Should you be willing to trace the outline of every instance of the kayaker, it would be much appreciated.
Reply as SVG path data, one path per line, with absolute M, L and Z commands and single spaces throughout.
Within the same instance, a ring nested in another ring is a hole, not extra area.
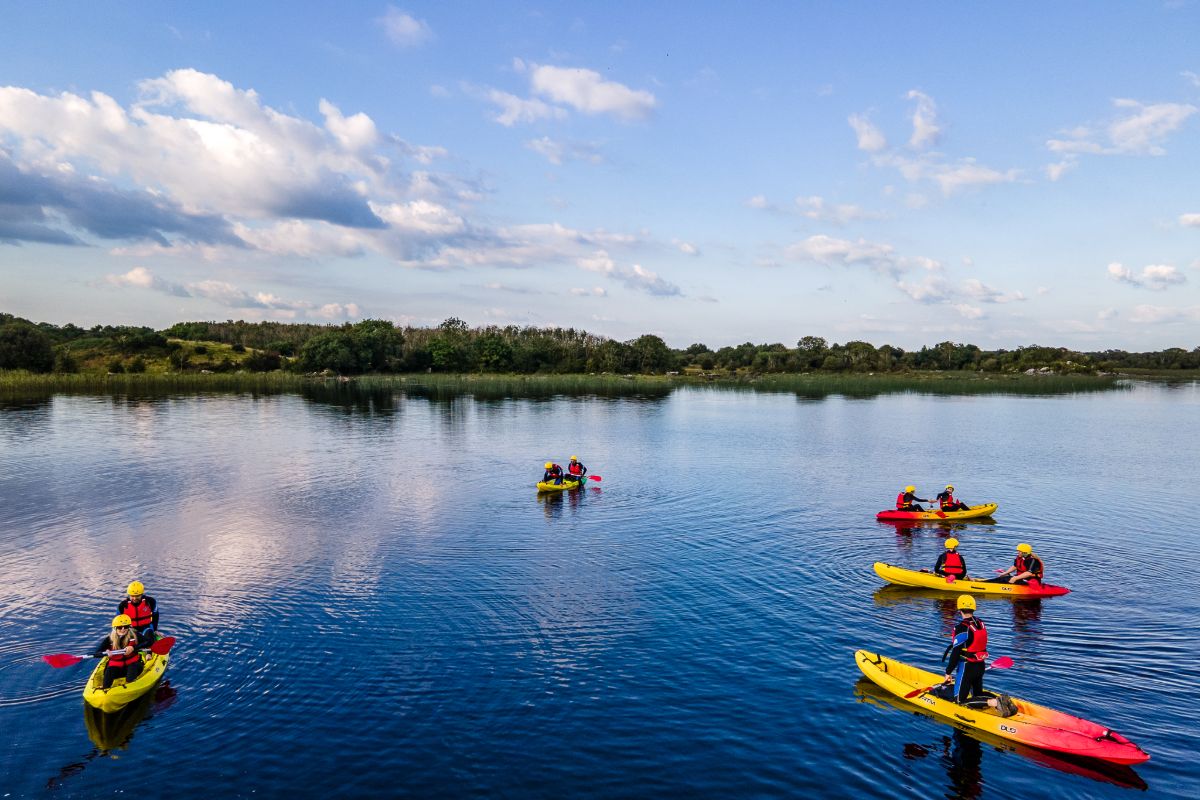
M 148 646 L 153 643 L 158 628 L 159 616 L 156 601 L 153 597 L 145 594 L 145 588 L 142 582 L 135 580 L 128 585 L 127 592 L 127 598 L 119 603 L 117 610 L 118 614 L 124 614 L 129 616 L 133 629 L 138 636 L 140 646 Z
M 578 460 L 578 456 L 572 454 L 567 469 L 568 475 L 578 481 L 582 481 L 587 473 L 586 467 Z
M 545 471 L 542 482 L 547 483 L 553 483 L 557 485 L 561 485 L 563 481 L 563 470 L 561 466 L 552 462 L 546 462 L 544 466 Z
M 992 697 L 985 693 L 983 687 L 983 677 L 988 656 L 987 647 L 987 630 L 982 620 L 975 616 L 976 602 L 971 595 L 959 595 L 956 606 L 961 619 L 955 627 L 951 644 L 943 657 L 949 656 L 945 674 L 946 684 L 954 683 L 944 699 L 952 699 L 961 705 L 996 708 L 1002 716 L 1011 716 L 1017 711 L 1011 700 L 1004 695 Z
M 1043 582 L 1044 565 L 1041 559 L 1034 553 L 1030 544 L 1026 543 L 1019 543 L 1016 548 L 1017 552 L 1013 566 L 1001 573 L 997 577 L 988 579 L 991 582 L 1007 582 L 1011 584 L 1027 585 L 1032 581 Z
M 102 639 L 92 655 L 100 658 L 110 651 L 121 651 L 114 655 L 109 654 L 102 678 L 102 688 L 108 690 L 116 679 L 125 678 L 127 683 L 134 681 L 141 674 L 143 667 L 142 660 L 138 650 L 138 637 L 132 626 L 131 618 L 125 614 L 120 614 L 113 618 L 111 633 Z
M 922 512 L 926 510 L 917 503 L 928 503 L 933 501 L 916 497 L 916 487 L 912 485 L 908 485 L 902 492 L 898 493 L 896 501 L 896 510 L 903 511 L 907 511 Z
M 956 551 L 959 543 L 956 538 L 951 537 L 945 540 L 945 549 L 939 556 L 933 568 L 934 574 L 941 576 L 952 576 L 956 579 L 963 579 L 968 575 L 964 557 Z
M 939 504 L 940 511 L 947 512 L 965 510 L 969 509 L 968 505 L 956 499 L 953 494 L 955 488 L 952 484 L 948 484 L 943 492 L 939 493 L 935 498 Z

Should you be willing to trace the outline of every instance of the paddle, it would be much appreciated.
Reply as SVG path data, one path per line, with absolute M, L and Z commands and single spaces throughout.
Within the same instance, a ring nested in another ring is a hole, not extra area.
M 587 475 L 589 476 L 585 476 L 590 480 L 598 482 L 602 481 L 602 477 L 598 475 Z
M 84 660 L 92 658 L 99 658 L 124 652 L 122 649 L 113 651 L 107 651 L 100 656 L 92 654 L 86 655 L 75 655 L 62 653 L 42 656 L 43 661 L 55 668 L 61 668 L 77 664 Z M 175 637 L 164 637 L 154 642 L 148 650 L 155 655 L 166 655 L 171 649 L 175 642 Z
M 1009 657 L 1005 656 L 996 659 L 985 667 L 985 671 L 992 669 L 1003 669 L 1012 668 L 1014 661 Z M 902 696 L 906 699 L 911 699 L 947 684 L 950 682 L 945 680 L 940 683 L 912 691 Z

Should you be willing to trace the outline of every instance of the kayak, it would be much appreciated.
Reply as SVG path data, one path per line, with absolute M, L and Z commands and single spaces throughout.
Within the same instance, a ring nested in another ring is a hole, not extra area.
M 1151 756 L 1122 735 L 1095 723 L 1013 697 L 1018 712 L 1010 717 L 999 716 L 994 709 L 974 709 L 926 692 L 910 699 L 903 696 L 915 689 L 941 684 L 944 679 L 943 674 L 926 671 L 865 650 L 858 650 L 855 655 L 856 661 L 863 674 L 886 691 L 917 707 L 947 719 L 961 727 L 994 735 L 1003 739 L 1054 752 L 1102 760 L 1118 764 L 1136 764 L 1148 761 Z
M 1071 591 L 1065 587 L 1041 583 L 1024 585 L 997 582 L 992 583 L 970 578 L 952 580 L 931 572 L 911 570 L 881 562 L 875 562 L 873 566 L 876 573 L 882 578 L 890 583 L 902 586 L 926 588 L 957 593 L 979 594 L 1029 598 L 1065 595 Z
M 104 669 L 108 661 L 107 657 L 101 658 L 88 680 L 83 691 L 83 698 L 91 706 L 107 713 L 116 712 L 143 695 L 155 686 L 167 668 L 169 654 L 158 655 L 147 651 L 142 653 L 143 671 L 133 682 L 127 684 L 124 678 L 117 678 L 108 690 L 102 689 Z
M 537 488 L 539 492 L 548 492 L 569 490 L 577 488 L 584 482 L 581 480 L 576 480 L 564 479 L 563 484 L 557 484 L 549 482 L 537 482 Z
M 1145 790 L 1147 785 L 1130 766 L 1114 764 L 1093 759 L 1082 759 L 1038 749 L 1016 741 L 1003 739 L 993 734 L 943 719 L 925 708 L 916 706 L 885 690 L 866 678 L 860 678 L 855 685 L 855 693 L 860 702 L 882 708 L 887 707 L 931 719 L 939 723 L 952 725 L 957 732 L 1002 751 L 1011 752 L 1055 770 L 1126 788 Z M 905 754 L 915 745 L 906 745 Z M 928 750 L 936 750 L 937 746 L 930 746 Z
M 960 511 L 944 512 L 937 510 L 921 512 L 909 511 L 887 510 L 879 512 L 876 516 L 877 520 L 884 521 L 921 521 L 926 520 L 935 521 L 972 519 L 990 517 L 999 505 L 994 503 L 980 505 L 972 506 L 966 510 Z

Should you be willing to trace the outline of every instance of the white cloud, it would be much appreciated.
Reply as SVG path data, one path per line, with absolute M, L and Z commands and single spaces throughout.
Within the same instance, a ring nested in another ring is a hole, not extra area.
M 969 279 L 963 282 L 963 290 L 966 295 L 980 302 L 989 303 L 1004 303 L 1025 301 L 1026 297 L 1019 291 L 1010 292 L 1006 293 L 987 285 L 976 279 Z
M 1044 169 L 1049 180 L 1053 182 L 1057 182 L 1069 171 L 1073 170 L 1078 164 L 1077 158 L 1069 157 L 1061 161 L 1047 165 Z
M 953 306 L 956 311 L 964 318 L 974 320 L 983 318 L 985 316 L 983 310 L 980 308 L 965 304 L 960 303 Z
M 1109 263 L 1107 270 L 1110 277 L 1114 280 L 1132 285 L 1136 287 L 1162 291 L 1173 285 L 1177 285 L 1186 282 L 1186 276 L 1175 267 L 1170 265 L 1148 265 L 1142 268 L 1141 272 L 1136 274 L 1130 269 L 1117 262 Z
M 928 275 L 919 282 L 911 283 L 904 281 L 897 281 L 897 287 L 915 301 L 928 304 L 949 302 L 953 297 L 953 290 L 945 279 L 936 275 Z
M 1200 213 L 1187 213 L 1179 215 L 1179 224 L 1186 227 L 1193 227 L 1200 228 Z
M 495 121 L 508 128 L 519 122 L 529 122 L 549 118 L 561 119 L 566 117 L 567 113 L 564 109 L 550 105 L 536 98 L 524 99 L 512 94 L 495 89 L 490 89 L 487 93 L 487 99 L 499 107 L 500 112 L 494 117 Z
M 1200 74 L 1190 71 L 1184 71 L 1179 73 L 1194 86 L 1200 88 Z
M 182 284 L 174 283 L 158 277 L 145 267 L 136 267 L 123 274 L 110 274 L 105 277 L 105 282 L 116 287 L 146 289 L 180 297 L 198 298 L 210 300 L 224 307 L 244 311 L 252 315 L 291 319 L 301 316 L 322 319 L 348 319 L 361 317 L 361 308 L 355 303 L 331 303 L 319 305 L 306 301 L 296 301 L 286 300 L 270 293 L 261 292 L 251 293 L 225 281 L 207 280 Z
M 644 90 L 635 90 L 614 81 L 607 81 L 597 72 L 586 69 L 533 64 L 528 66 L 532 92 L 587 114 L 610 114 L 624 120 L 644 119 L 656 108 L 657 100 L 653 94 Z
M 607 291 L 602 287 L 594 287 L 590 288 L 573 288 L 569 289 L 569 293 L 574 296 L 582 296 L 605 297 L 607 296 Z
M 891 245 L 871 242 L 861 238 L 856 241 L 840 239 L 821 234 L 812 236 L 787 248 L 785 253 L 792 261 L 813 262 L 829 266 L 849 267 L 858 265 L 867 266 L 894 276 L 915 267 L 931 270 L 940 269 L 941 265 L 935 260 L 922 257 L 903 257 L 897 254 Z
M 596 146 L 589 143 L 556 141 L 547 136 L 526 141 L 525 146 L 541 155 L 554 165 L 561 165 L 566 161 L 582 161 L 594 164 L 603 163 L 603 158 Z
M 886 149 L 888 145 L 887 141 L 882 133 L 865 115 L 851 114 L 848 118 L 849 123 L 856 133 L 858 149 L 868 152 L 879 152 Z
M 855 221 L 879 219 L 882 215 L 864 209 L 859 206 L 850 204 L 829 204 L 820 196 L 796 197 L 795 204 L 797 211 L 800 215 L 814 220 L 831 223 L 839 226 Z
M 383 29 L 388 39 L 394 44 L 401 47 L 417 47 L 432 38 L 433 34 L 426 22 L 415 18 L 393 6 L 389 6 L 383 15 L 377 21 Z
M 1054 152 L 1071 154 L 1122 155 L 1165 155 L 1163 143 L 1168 136 L 1178 130 L 1198 109 L 1194 105 L 1173 103 L 1145 104 L 1129 99 L 1113 99 L 1113 107 L 1124 113 L 1103 127 L 1081 126 L 1065 132 L 1065 138 L 1047 140 L 1047 147 Z
M 630 288 L 660 297 L 681 296 L 684 294 L 679 287 L 667 281 L 652 271 L 636 263 L 630 268 L 619 267 L 606 251 L 600 250 L 591 255 L 578 258 L 576 263 L 582 269 L 603 274 L 624 284 Z
M 686 255 L 693 256 L 700 256 L 700 249 L 693 243 L 685 241 L 673 240 L 679 251 Z
M 1036 291 L 1039 296 L 1043 296 L 1048 295 L 1051 291 L 1049 287 L 1039 286 Z
M 1185 321 L 1200 321 L 1200 306 L 1182 307 L 1169 307 L 1149 305 L 1137 305 L 1129 317 L 1132 322 L 1142 324 L 1155 324 Z
M 764 195 L 756 195 L 746 200 L 746 204 L 749 208 L 764 210 L 771 208 L 772 206 Z
M 1105 321 L 1117 318 L 1119 313 L 1116 309 L 1111 307 L 1103 309 L 1097 313 L 1097 320 Z
M 916 107 L 913 112 L 912 117 L 913 132 L 909 142 L 912 147 L 919 149 L 923 149 L 937 143 L 940 136 L 941 130 L 937 120 L 936 106 L 932 98 L 917 90 L 911 90 L 906 94 L 907 99 L 916 100 Z

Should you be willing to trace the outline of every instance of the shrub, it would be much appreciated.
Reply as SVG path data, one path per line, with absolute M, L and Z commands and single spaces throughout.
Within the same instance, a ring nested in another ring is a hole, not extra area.
M 144 373 L 146 369 L 146 364 L 143 358 L 139 355 L 134 357 L 126 368 L 126 371 L 130 373 Z
M 125 368 L 122 360 L 118 357 L 115 357 L 110 360 L 107 366 L 107 372 L 115 374 L 120 374 L 125 372 Z

